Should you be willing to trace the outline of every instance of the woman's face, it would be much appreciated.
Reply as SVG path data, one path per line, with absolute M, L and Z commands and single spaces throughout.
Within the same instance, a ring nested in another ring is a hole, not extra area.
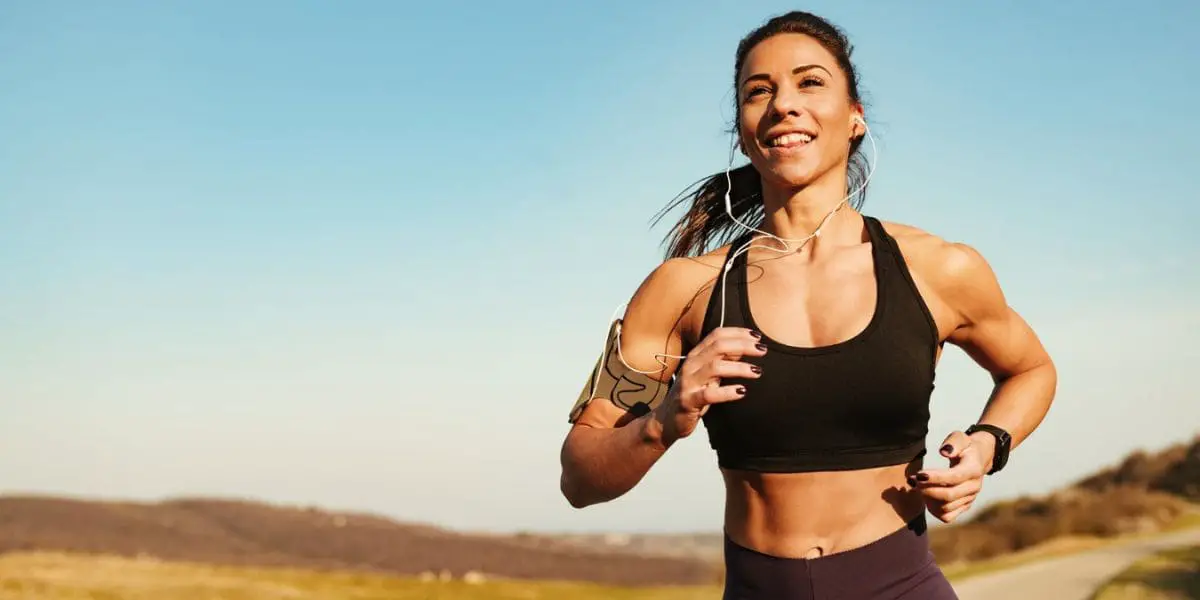
M 740 146 L 764 180 L 764 185 L 791 188 L 807 186 L 834 170 L 842 171 L 848 159 L 851 139 L 863 133 L 860 125 L 855 122 L 855 117 L 861 114 L 861 108 L 849 100 L 847 78 L 837 64 L 835 57 L 813 38 L 805 35 L 788 33 L 775 35 L 759 43 L 748 54 L 738 76 L 738 125 Z

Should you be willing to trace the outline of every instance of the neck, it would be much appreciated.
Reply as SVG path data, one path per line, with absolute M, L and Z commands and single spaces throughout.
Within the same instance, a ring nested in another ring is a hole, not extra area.
M 844 183 L 845 177 L 825 177 L 802 188 L 782 188 L 763 186 L 764 220 L 759 229 L 788 240 L 801 240 L 809 236 L 820 227 L 820 236 L 808 242 L 808 246 L 817 245 L 820 240 L 837 240 L 847 234 L 857 237 L 861 234 L 854 226 L 858 216 L 848 203 L 842 204 L 847 194 Z M 828 217 L 836 208 L 838 213 Z

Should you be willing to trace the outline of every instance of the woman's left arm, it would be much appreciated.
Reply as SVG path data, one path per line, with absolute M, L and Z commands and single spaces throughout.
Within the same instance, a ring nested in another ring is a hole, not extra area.
M 998 427 L 1011 435 L 1010 450 L 1019 446 L 1040 424 L 1048 412 L 1057 388 L 1057 373 L 1053 361 L 1028 323 L 1009 306 L 993 271 L 983 256 L 969 245 L 942 242 L 930 262 L 931 282 L 942 304 L 950 314 L 954 325 L 945 341 L 960 348 L 992 376 L 994 387 L 977 423 Z M 982 486 L 982 479 L 993 467 L 997 439 L 990 433 L 979 431 L 969 435 L 956 430 L 947 437 L 940 450 L 941 455 L 951 460 L 948 469 L 924 469 L 916 475 L 916 484 L 925 492 L 931 512 L 947 523 L 967 509 Z

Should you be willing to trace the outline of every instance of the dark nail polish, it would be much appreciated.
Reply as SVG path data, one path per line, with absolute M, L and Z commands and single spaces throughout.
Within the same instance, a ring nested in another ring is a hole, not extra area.
M 915 476 L 917 480 L 923 482 L 928 481 L 929 478 L 927 474 L 923 473 L 919 473 Z
M 755 373 L 756 374 L 761 374 L 762 370 L 761 366 L 755 365 L 751 365 L 750 367 L 751 371 Z
M 947 454 L 952 453 L 953 449 L 952 445 L 949 444 L 942 446 L 941 451 L 942 453 Z
M 750 330 L 750 335 L 757 339 L 761 339 L 761 333 L 755 330 Z
M 907 476 L 907 481 L 909 486 L 915 486 L 917 482 L 916 483 L 916 479 L 912 476 Z
M 767 349 L 766 345 L 760 343 L 755 346 L 758 350 L 762 351 L 766 351 Z
M 744 386 L 738 386 L 735 390 L 738 395 L 744 395 L 746 391 Z

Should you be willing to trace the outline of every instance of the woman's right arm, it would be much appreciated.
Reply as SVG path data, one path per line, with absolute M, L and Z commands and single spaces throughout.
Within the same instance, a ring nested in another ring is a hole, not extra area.
M 739 399 L 742 395 L 736 385 L 720 386 L 720 378 L 757 378 L 750 364 L 738 360 L 745 355 L 761 355 L 765 350 L 751 331 L 740 328 L 717 328 L 694 346 L 684 361 L 657 355 L 678 356 L 684 344 L 680 328 L 686 311 L 698 291 L 712 276 L 712 268 L 684 259 L 671 259 L 659 267 L 644 281 L 630 301 L 620 331 L 621 353 L 627 366 L 645 373 L 652 380 L 666 386 L 678 369 L 680 373 L 663 400 L 646 413 L 636 416 L 621 404 L 599 396 L 587 403 L 574 421 L 561 449 L 562 476 L 559 487 L 571 506 L 579 508 L 616 499 L 632 489 L 675 441 L 691 434 L 709 404 Z

